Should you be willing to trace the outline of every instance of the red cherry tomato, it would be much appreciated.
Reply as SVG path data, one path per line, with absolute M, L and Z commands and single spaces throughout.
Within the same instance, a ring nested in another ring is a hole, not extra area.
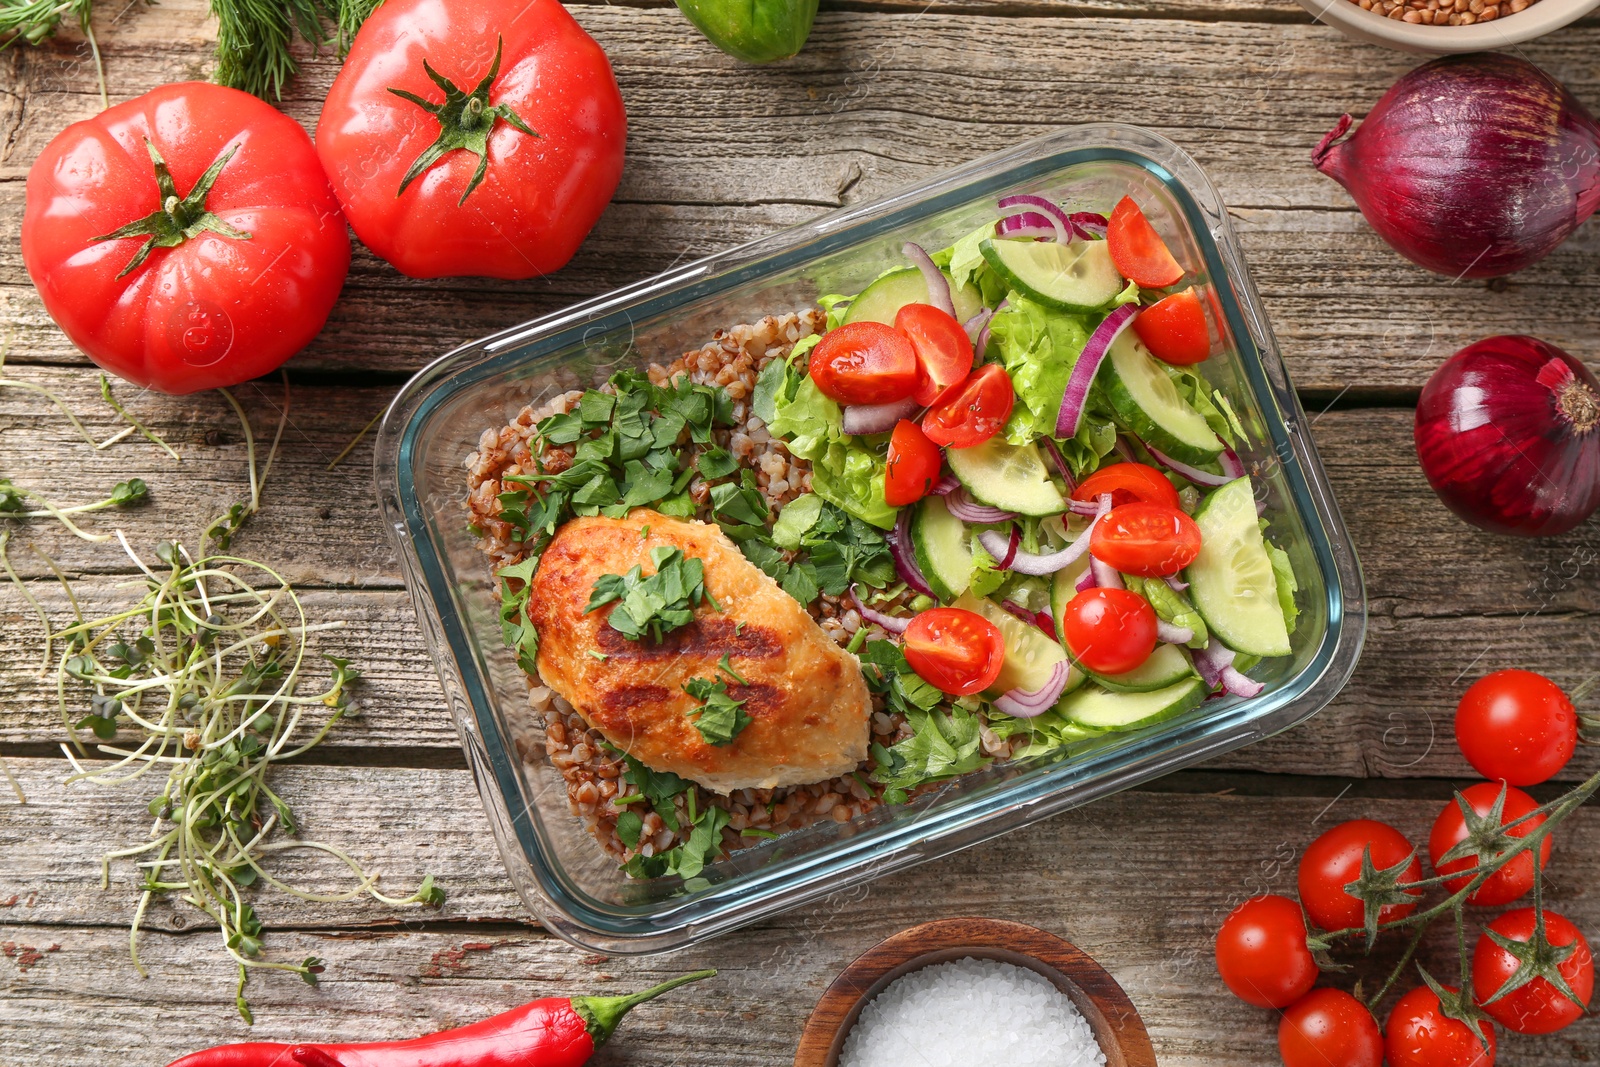
M 1383 1037 L 1369 1010 L 1351 994 L 1339 989 L 1322 988 L 1314 990 L 1287 1008 L 1279 1023 L 1279 1051 L 1285 1067 L 1381 1067 L 1384 1054 Z
M 1170 364 L 1189 365 L 1200 363 L 1209 357 L 1211 346 L 1209 327 L 1198 292 L 1193 288 L 1168 296 L 1138 313 L 1132 325 L 1136 334 L 1154 356 Z
M 352 254 L 344 220 L 309 137 L 297 122 L 250 94 L 205 83 L 187 82 L 162 86 L 68 127 L 46 146 L 29 171 L 21 239 L 23 260 L 48 312 L 73 342 L 103 368 L 138 385 L 176 394 L 234 385 L 273 371 L 318 335 L 341 290 Z M 160 232 L 177 243 L 155 247 Z
M 885 499 L 888 504 L 895 507 L 911 504 L 925 496 L 938 478 L 942 463 L 942 453 L 913 421 L 902 419 L 895 425 L 888 447 L 885 480 Z
M 1494 1029 L 1488 1022 L 1479 1022 L 1482 1040 L 1466 1024 L 1443 1013 L 1438 996 L 1427 986 L 1420 986 L 1403 995 L 1390 1011 L 1385 1028 L 1385 1050 L 1389 1067 L 1493 1067 L 1497 1044 Z M 1455 987 L 1445 986 L 1453 994 Z
M 1341 823 L 1319 836 L 1304 852 L 1298 870 L 1298 888 L 1301 901 L 1312 921 L 1324 930 L 1332 931 L 1363 926 L 1364 910 L 1362 901 L 1348 892 L 1346 886 L 1361 876 L 1363 853 L 1368 850 L 1374 867 L 1381 872 L 1411 858 L 1401 880 L 1408 883 L 1421 880 L 1421 865 L 1415 849 L 1399 831 L 1382 822 L 1360 819 Z M 1380 908 L 1379 921 L 1386 922 L 1405 917 L 1415 909 L 1415 904 L 1388 904 Z M 1420 899 L 1422 892 L 1418 889 L 1413 895 Z
M 1443 875 L 1465 872 L 1462 876 L 1446 881 L 1446 887 L 1452 894 L 1468 883 L 1479 865 L 1476 856 L 1465 856 L 1441 865 L 1439 860 L 1451 847 L 1468 836 L 1465 816 L 1454 798 L 1445 805 L 1433 826 L 1429 840 L 1430 859 L 1437 873 Z M 1471 904 L 1500 905 L 1516 900 L 1531 890 L 1533 882 L 1533 860 L 1530 852 L 1523 852 L 1491 875 L 1468 899 Z M 1503 788 L 1500 783 L 1483 782 L 1469 787 L 1461 792 L 1476 815 L 1487 816 Z M 1500 824 L 1511 823 L 1539 807 L 1534 799 L 1519 789 L 1508 786 Z M 1509 837 L 1525 837 L 1545 821 L 1544 816 L 1538 816 L 1504 832 Z M 1539 866 L 1544 867 L 1551 852 L 1551 840 L 1547 835 L 1539 847 Z
M 992 685 L 1000 672 L 1004 659 L 1004 641 L 997 627 L 977 613 L 958 608 L 940 607 L 922 612 L 913 619 L 905 631 L 903 649 L 908 663 L 921 678 L 947 694 L 962 696 L 978 692 Z
M 1160 471 L 1145 464 L 1133 462 L 1122 462 L 1103 467 L 1090 475 L 1072 492 L 1072 499 L 1080 501 L 1094 501 L 1107 492 L 1111 493 L 1113 506 L 1139 501 L 1160 504 L 1176 509 L 1181 505 L 1178 491 Z
M 926 407 L 934 404 L 948 391 L 965 380 L 973 369 L 974 347 L 964 328 L 952 315 L 931 305 L 915 303 L 903 306 L 896 315 L 894 326 L 905 334 L 913 346 L 919 366 L 919 378 L 913 397 L 920 406 Z
M 905 334 L 891 326 L 875 322 L 864 321 L 842 325 L 827 332 L 811 352 L 809 374 L 822 394 L 846 405 L 877 405 L 905 399 L 911 396 L 918 379 L 918 365 L 914 349 Z
M 355 233 L 373 252 L 410 277 L 479 276 L 519 279 L 551 273 L 567 263 L 610 201 L 622 171 L 627 128 L 623 101 L 605 53 L 557 0 L 387 0 L 364 22 L 326 98 L 317 127 L 317 151 Z M 450 104 L 435 77 L 451 82 L 459 96 Z
M 1539 674 L 1523 670 L 1501 670 L 1479 679 L 1464 694 L 1456 712 L 1455 733 L 1461 752 L 1479 773 L 1492 780 L 1503 780 L 1516 787 L 1545 782 L 1565 766 L 1573 754 L 1579 735 L 1578 716 L 1570 699 L 1557 685 Z
M 988 364 L 976 371 L 959 387 L 948 392 L 943 400 L 925 415 L 922 426 L 929 438 L 938 444 L 955 448 L 973 447 L 986 441 L 1000 431 L 1011 413 L 1015 399 L 1012 383 L 1004 368 L 998 364 Z
M 1278 895 L 1264 895 L 1242 902 L 1225 920 L 1216 936 L 1215 955 L 1218 972 L 1231 992 L 1248 1003 L 1262 1008 L 1284 1008 L 1302 998 L 1313 986 L 1320 972 L 1306 943 L 1307 929 L 1298 903 Z
M 1124 277 L 1144 288 L 1163 288 L 1173 285 L 1183 277 L 1184 271 L 1138 206 L 1131 197 L 1124 197 L 1115 207 L 1109 219 L 1107 238 L 1110 254 L 1117 269 Z
M 1090 552 L 1098 559 L 1123 573 L 1146 577 L 1164 577 L 1175 575 L 1195 560 L 1201 550 L 1201 532 L 1194 520 L 1178 509 L 1161 504 L 1134 502 L 1116 507 L 1095 525 L 1091 538 Z
M 1079 663 L 1090 670 L 1103 674 L 1120 674 L 1134 669 L 1144 663 L 1154 649 L 1157 638 L 1157 618 L 1150 604 L 1136 593 L 1125 589 L 1100 587 L 1079 592 L 1066 606 L 1063 619 L 1065 643 Z
M 1538 977 L 1498 999 L 1490 1001 L 1517 969 L 1519 960 L 1483 933 L 1477 943 L 1472 964 L 1473 992 L 1476 1000 L 1492 1018 L 1508 1029 L 1525 1034 L 1546 1034 L 1562 1029 L 1580 1017 L 1591 1000 L 1594 986 L 1594 959 L 1590 946 L 1578 928 L 1562 915 L 1548 910 L 1544 911 L 1546 940 L 1557 948 L 1576 944 L 1576 950 L 1555 969 L 1583 1006 L 1572 1002 L 1544 977 Z M 1535 913 L 1531 907 L 1505 912 L 1486 927 L 1513 942 L 1530 942 L 1535 929 Z

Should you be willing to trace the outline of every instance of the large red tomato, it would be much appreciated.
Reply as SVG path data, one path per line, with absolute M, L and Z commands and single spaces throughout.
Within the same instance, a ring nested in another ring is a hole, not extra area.
M 137 384 L 177 394 L 236 384 L 272 371 L 316 336 L 333 306 L 348 270 L 351 250 L 344 220 L 308 136 L 298 123 L 252 95 L 204 82 L 168 84 L 68 127 L 48 145 L 29 171 L 22 236 L 23 259 L 48 311 L 74 343 L 102 367 Z
M 556 0 L 387 0 L 364 23 L 325 101 L 317 131 L 317 150 L 357 236 L 374 252 L 411 277 L 471 275 L 518 279 L 553 272 L 569 261 L 611 198 L 621 174 L 627 126 L 623 102 L 604 52 Z

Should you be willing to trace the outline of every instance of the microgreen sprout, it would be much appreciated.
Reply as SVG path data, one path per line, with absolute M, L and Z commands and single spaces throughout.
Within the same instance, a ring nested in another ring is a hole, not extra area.
M 148 562 L 118 537 L 142 576 L 143 596 L 133 606 L 100 618 L 79 620 L 52 635 L 61 643 L 56 699 L 73 747 L 62 746 L 75 772 L 67 779 L 111 786 L 137 782 L 164 772 L 147 805 L 154 821 L 148 841 L 103 856 L 102 886 L 109 885 L 111 866 L 131 860 L 141 877 L 139 902 L 130 934 L 130 954 L 139 970 L 138 931 L 152 898 L 171 894 L 204 912 L 218 926 L 225 951 L 239 967 L 240 1014 L 250 1020 L 242 989 L 249 968 L 281 969 L 313 981 L 321 961 L 290 962 L 266 958 L 263 930 L 245 891 L 267 885 L 307 901 L 342 901 L 366 895 L 390 905 L 440 905 L 444 895 L 429 879 L 408 896 L 387 895 L 378 888 L 379 877 L 335 845 L 299 838 L 300 826 L 288 803 L 267 782 L 273 765 L 305 753 L 355 708 L 349 693 L 360 673 L 345 660 L 326 656 L 326 681 L 307 687 L 312 675 L 322 675 L 307 638 L 343 623 L 309 623 L 299 598 L 286 579 L 265 564 L 223 553 L 193 558 L 179 543 L 163 542 Z M 354 884 L 336 893 L 312 892 L 289 885 L 273 873 L 272 857 L 292 849 L 317 850 L 350 869 Z M 92 732 L 106 764 L 86 764 L 85 730 Z
M 181 461 L 181 457 L 165 440 L 148 428 L 132 414 L 114 397 L 109 379 L 105 374 L 100 374 L 100 387 L 103 400 L 130 425 L 105 443 L 108 444 L 134 432 L 140 433 L 148 440 L 162 449 L 175 460 Z

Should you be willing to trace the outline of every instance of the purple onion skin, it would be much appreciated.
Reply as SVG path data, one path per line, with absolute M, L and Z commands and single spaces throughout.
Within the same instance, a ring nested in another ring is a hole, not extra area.
M 1554 345 L 1526 336 L 1497 336 L 1466 347 L 1448 359 L 1425 385 L 1416 413 L 1415 440 L 1423 472 L 1445 505 L 1466 521 L 1492 532 L 1525 536 L 1559 535 L 1579 525 L 1600 507 L 1600 384 L 1581 362 Z
M 1600 206 L 1600 125 L 1566 88 L 1535 65 L 1509 54 L 1480 53 L 1439 58 L 1410 71 L 1391 87 L 1350 138 L 1335 144 L 1351 124 L 1346 114 L 1311 154 L 1314 166 L 1347 188 L 1371 226 L 1401 255 L 1430 270 L 1456 278 L 1492 278 L 1528 267 L 1552 251 Z

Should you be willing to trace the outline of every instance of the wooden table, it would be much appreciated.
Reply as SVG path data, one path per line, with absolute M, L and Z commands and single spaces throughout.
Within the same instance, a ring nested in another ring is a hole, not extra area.
M 398 1037 L 463 1023 L 541 994 L 630 989 L 691 967 L 723 967 L 716 983 L 641 1010 L 602 1059 L 611 1064 L 786 1065 L 810 1006 L 841 966 L 881 937 L 919 920 L 970 913 L 1030 921 L 1071 938 L 1113 971 L 1140 1007 L 1165 1064 L 1275 1065 L 1275 1018 L 1227 996 L 1211 966 L 1211 935 L 1233 903 L 1264 888 L 1292 892 L 1296 855 L 1323 827 L 1359 815 L 1391 820 L 1417 842 L 1467 767 L 1452 745 L 1449 713 L 1466 680 L 1503 665 L 1533 667 L 1570 686 L 1600 663 L 1600 525 L 1534 543 L 1486 536 L 1449 517 L 1422 480 L 1411 449 L 1412 404 L 1433 366 L 1461 345 L 1496 332 L 1534 332 L 1591 360 L 1600 359 L 1600 227 L 1592 223 L 1542 264 L 1501 284 L 1452 283 L 1409 266 L 1374 237 L 1342 189 L 1310 168 L 1308 151 L 1344 110 L 1361 114 L 1413 59 L 1349 42 L 1286 0 L 827 0 L 805 54 L 773 69 L 745 68 L 709 48 L 668 3 L 573 4 L 573 12 L 609 51 L 631 114 L 630 160 L 615 202 L 570 267 L 547 280 L 411 282 L 358 248 L 344 296 L 322 337 L 290 365 L 294 399 L 283 456 L 241 549 L 283 565 L 319 618 L 350 622 L 330 639 L 366 671 L 365 714 L 277 779 L 313 835 L 349 844 L 397 886 L 431 871 L 450 896 L 441 912 L 396 911 L 374 904 L 301 905 L 260 894 L 274 956 L 329 960 L 321 989 L 275 975 L 253 980 L 254 1030 L 234 1016 L 232 970 L 193 910 L 159 903 L 146 919 L 143 980 L 128 962 L 126 929 L 136 897 L 126 867 L 101 891 L 98 856 L 147 830 L 143 793 L 65 786 L 53 692 L 38 674 L 37 623 L 13 588 L 0 584 L 0 744 L 30 797 L 25 808 L 0 798 L 0 1065 L 160 1064 L 186 1050 L 229 1039 Z M 331 473 L 325 466 L 421 364 L 454 345 L 687 260 L 887 191 L 1065 123 L 1115 119 L 1145 123 L 1190 150 L 1222 188 L 1362 557 L 1371 601 L 1366 653 L 1354 680 L 1326 712 L 1285 735 L 952 857 L 669 957 L 608 959 L 571 948 L 532 924 L 505 878 L 375 508 L 369 439 Z M 244 490 L 238 425 L 216 393 L 174 399 L 122 389 L 134 410 L 182 451 L 181 464 L 135 440 L 92 454 L 32 395 L 0 389 L 0 473 L 74 501 L 135 474 L 152 486 L 152 504 L 118 519 L 135 544 L 186 535 Z M 18 249 L 25 171 L 52 135 L 99 108 L 85 46 L 71 33 L 51 45 L 0 52 L 0 298 L 11 343 L 7 374 L 57 389 L 100 435 L 118 428 L 82 358 L 49 321 L 26 278 Z M 102 4 L 96 23 L 115 100 L 210 70 L 212 31 L 201 0 Z M 1550 903 L 1600 936 L 1600 811 L 1577 814 L 1557 842 Z M 62 562 L 87 598 L 107 604 L 127 567 L 119 553 L 38 524 L 17 531 Z M 1590 21 L 1521 50 L 1600 107 L 1600 22 Z M 1592 1017 L 1553 1038 L 1503 1041 L 1502 1063 L 1560 1065 L 1595 1059 L 1600 1026 Z M 311 128 L 337 62 L 310 57 L 283 107 Z M 31 552 L 14 551 L 17 564 L 57 619 L 65 604 Z M 240 391 L 258 427 L 275 419 L 276 388 Z M 1441 935 L 1423 953 L 1435 975 L 1453 976 L 1453 949 Z M 312 885 L 344 884 L 336 872 L 307 861 L 297 867 Z M 1589 749 L 1562 776 L 1577 780 L 1600 766 Z

